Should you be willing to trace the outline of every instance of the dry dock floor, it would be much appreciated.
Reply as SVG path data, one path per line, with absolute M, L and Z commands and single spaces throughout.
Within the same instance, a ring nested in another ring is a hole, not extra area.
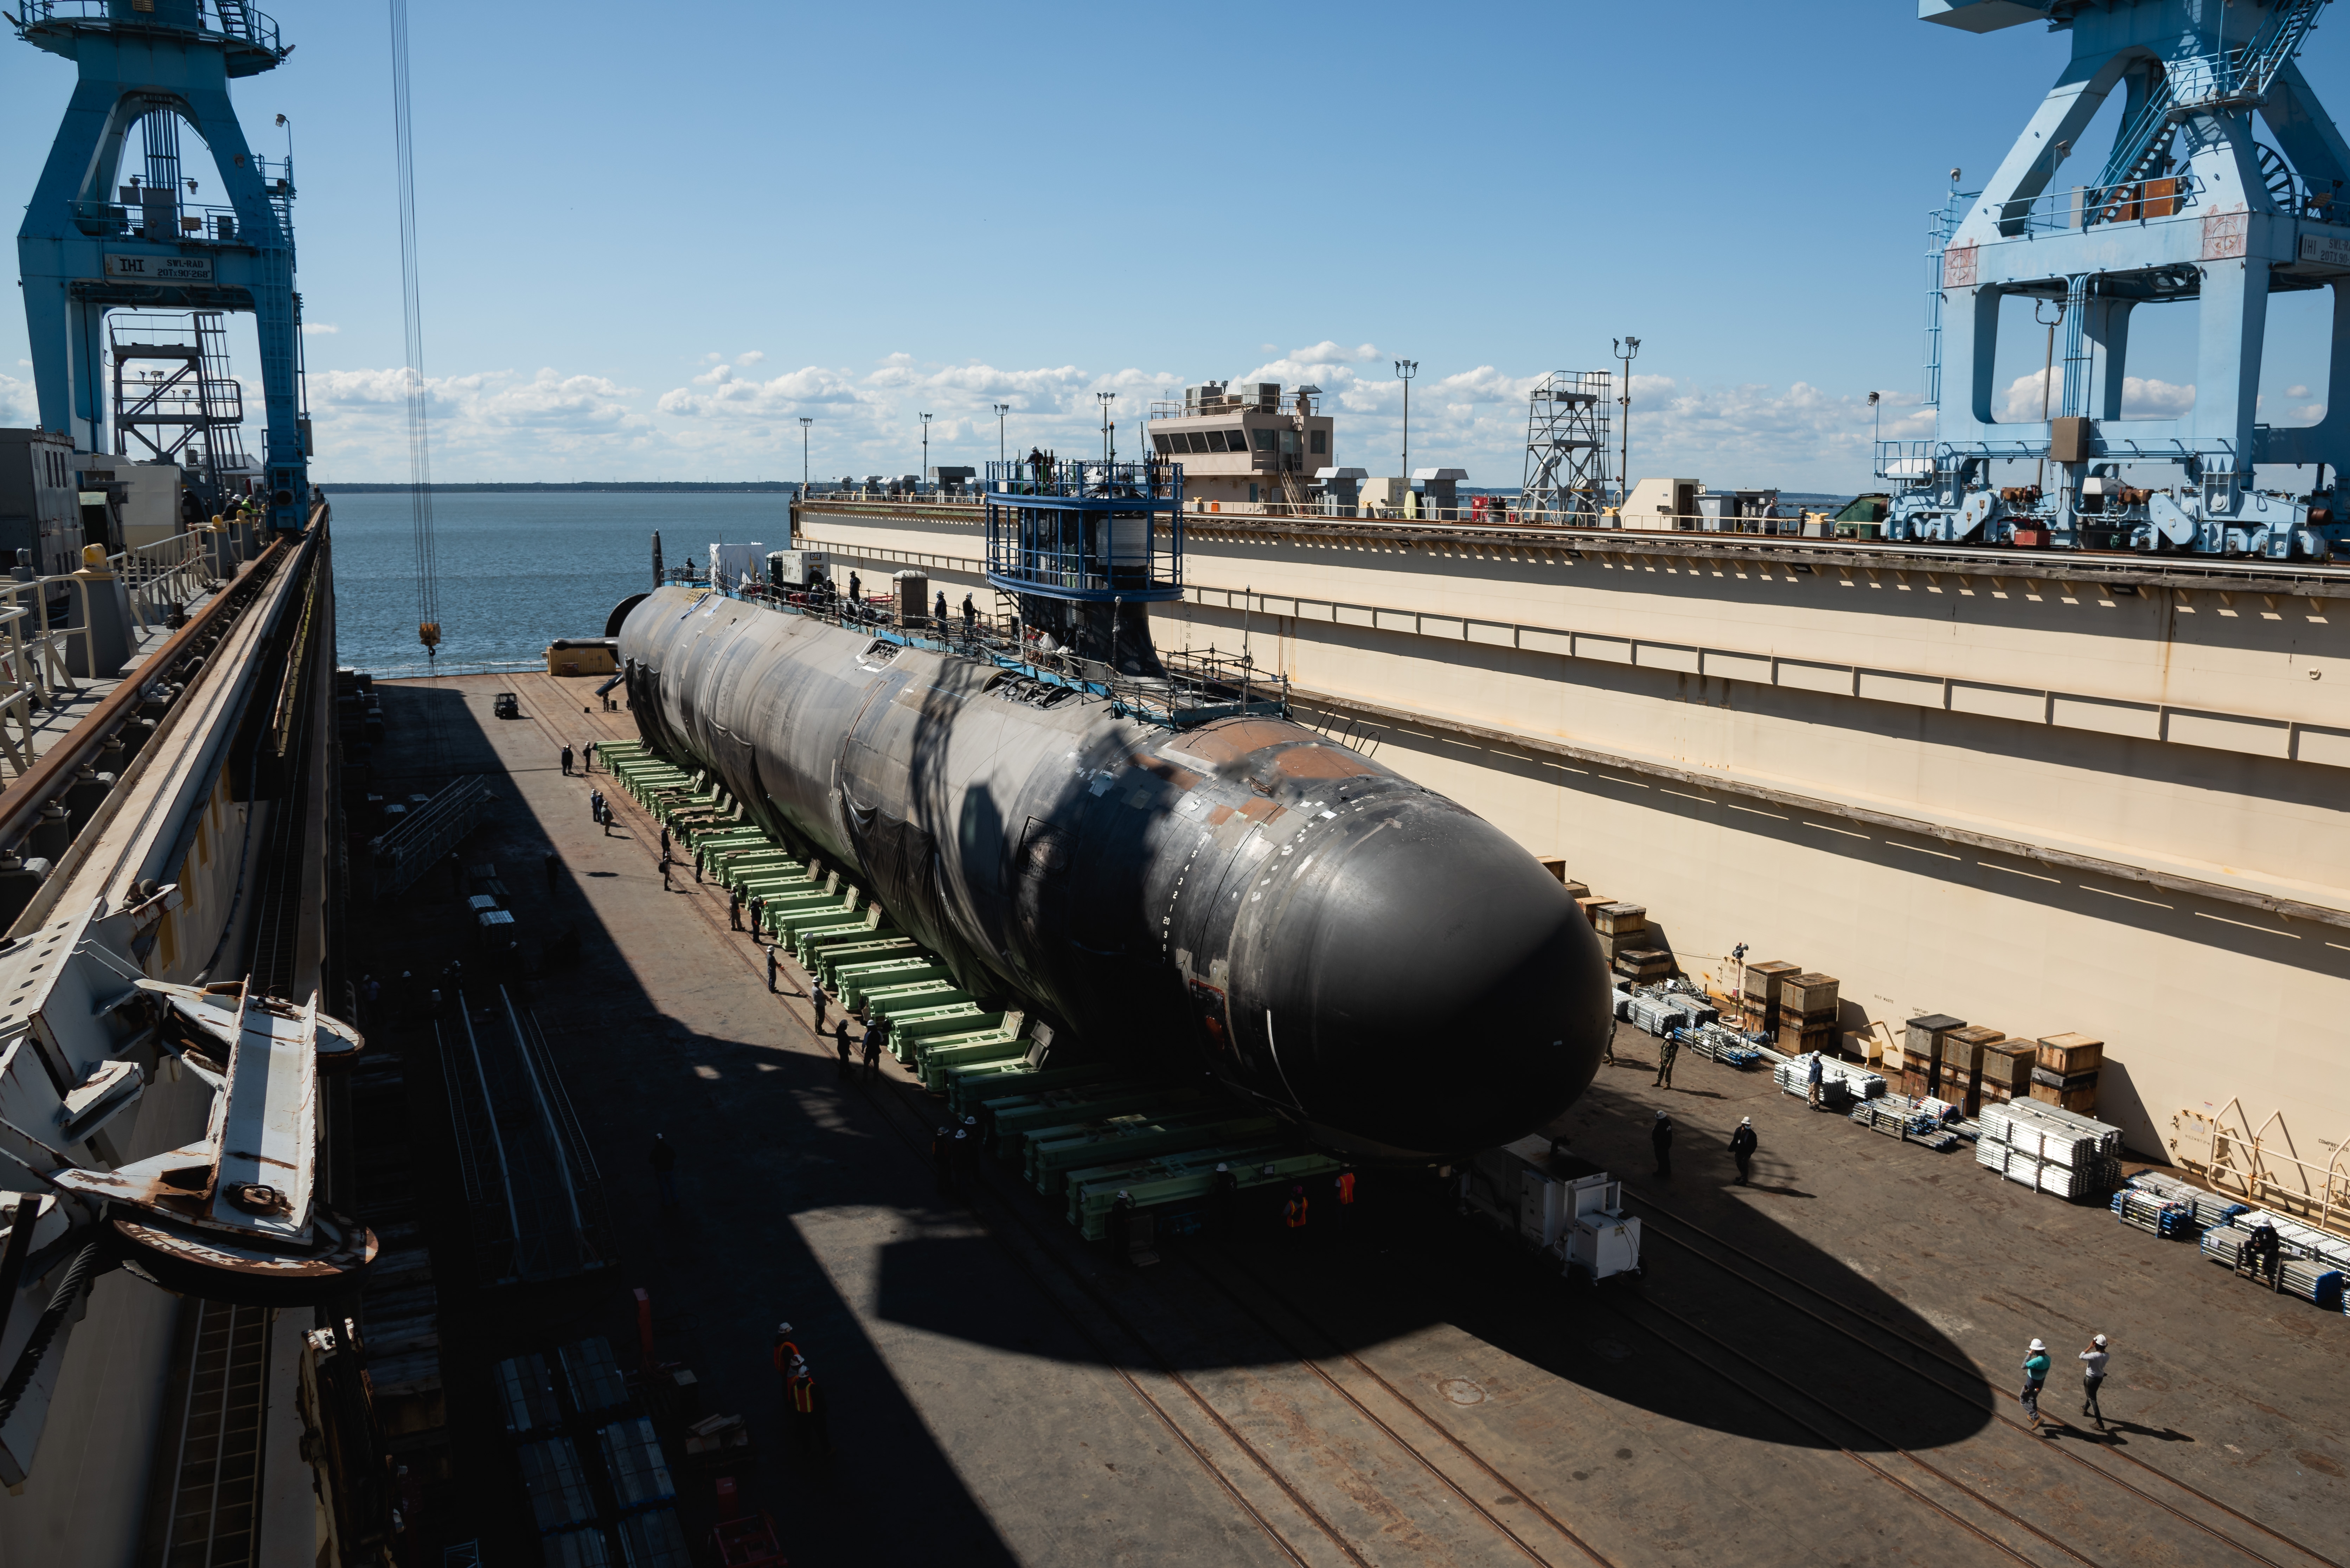
M 581 964 L 517 982 L 553 1044 L 604 1178 L 625 1261 L 596 1280 L 522 1295 L 473 1289 L 430 1033 L 385 1000 L 375 1034 L 405 1054 L 418 1191 L 432 1232 L 452 1465 L 422 1510 L 426 1541 L 481 1540 L 484 1563 L 540 1560 L 489 1377 L 498 1358 L 598 1332 L 636 1369 L 635 1289 L 650 1293 L 657 1356 L 696 1372 L 702 1411 L 746 1415 L 756 1448 L 730 1466 L 747 1507 L 770 1511 L 796 1568 L 835 1563 L 1569 1564 L 2343 1564 L 2350 1550 L 2350 1320 L 2241 1282 L 2177 1242 L 1997 1179 L 1960 1149 L 1939 1156 L 1808 1110 L 1767 1079 L 1683 1055 L 1672 1089 L 1654 1087 L 1654 1041 L 1623 1031 L 1617 1061 L 1555 1130 L 1620 1174 L 1648 1227 L 1647 1279 L 1576 1291 L 1455 1208 L 1435 1181 L 1372 1171 L 1344 1235 L 1323 1189 L 1302 1240 L 1257 1210 L 1228 1241 L 1173 1241 L 1154 1267 L 1121 1271 L 1005 1167 L 941 1193 L 926 1147 L 941 1107 L 886 1061 L 879 1083 L 845 1082 L 812 1034 L 805 977 L 786 963 L 780 995 L 714 888 L 661 885 L 653 826 L 619 792 L 609 836 L 589 822 L 588 778 L 560 773 L 560 743 L 634 739 L 628 714 L 590 712 L 592 681 L 527 675 L 381 683 L 388 729 L 369 788 L 398 796 L 463 772 L 488 774 L 504 802 L 463 857 L 497 863 L 529 951 L 574 927 Z M 381 978 L 478 959 L 446 878 L 432 877 L 396 901 L 352 912 L 361 968 Z M 784 1319 L 830 1396 L 828 1460 L 796 1452 L 769 1346 Z M 2054 1353 L 2043 1436 L 2020 1424 L 2017 1368 L 2034 1334 Z M 2076 1353 L 2099 1331 L 2113 1341 L 2103 1428 L 2081 1417 Z M 713 1521 L 713 1474 L 677 1465 L 681 1511 L 699 1542 Z M 646 1158 L 656 1130 L 680 1147 L 681 1208 L 663 1210 Z M 1736 1188 L 1725 1139 L 1744 1115 L 1762 1137 L 1752 1186 Z M 1671 1179 L 1652 1176 L 1648 1132 L 1659 1106 L 1679 1125 Z M 525 718 L 492 719 L 497 691 L 517 691 Z

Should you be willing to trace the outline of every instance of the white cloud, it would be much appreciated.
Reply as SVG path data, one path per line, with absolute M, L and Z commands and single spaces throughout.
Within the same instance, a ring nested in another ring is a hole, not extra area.
M 1365 343 L 1351 348 L 1327 339 L 1309 348 L 1290 350 L 1287 358 L 1291 360 L 1303 363 L 1329 364 L 1376 359 L 1381 357 L 1375 345 Z
M 37 421 L 37 403 L 35 384 L 29 379 L 20 379 L 0 373 L 0 424 L 16 427 L 30 427 Z M 20 366 L 30 363 L 20 359 Z
M 451 480 L 703 472 L 732 477 L 799 472 L 802 416 L 811 418 L 810 468 L 817 475 L 913 471 L 922 460 L 920 413 L 931 413 L 931 462 L 976 464 L 996 455 L 996 403 L 1011 404 L 1006 444 L 1081 453 L 1099 451 L 1100 392 L 1118 394 L 1110 410 L 1121 453 L 1139 451 L 1139 425 L 1189 383 L 1231 376 L 1230 367 L 1196 366 L 1190 374 L 1130 367 L 1102 372 L 1070 364 L 1022 368 L 929 361 L 901 350 L 861 369 L 809 365 L 768 374 L 758 351 L 706 354 L 685 382 L 655 394 L 598 376 L 549 369 L 432 377 L 429 381 L 436 476 Z M 1866 393 L 1834 393 L 1808 384 L 1714 386 L 1645 371 L 1633 379 L 1632 476 L 1692 473 L 1712 483 L 1824 489 L 1866 483 L 1874 425 Z M 1528 393 L 1541 373 L 1483 364 L 1440 373 L 1430 366 L 1411 387 L 1410 462 L 1463 466 L 1477 484 L 1513 485 L 1523 472 Z M 1390 473 L 1401 464 L 1403 388 L 1378 346 L 1326 341 L 1297 348 L 1232 379 L 1323 387 L 1325 410 L 1337 415 L 1336 462 Z M 310 382 L 325 480 L 398 479 L 405 473 L 404 372 L 390 369 L 314 372 Z M 1885 439 L 1922 439 L 1933 434 L 1933 413 L 1910 394 L 1887 393 L 1880 413 Z M 2191 403 L 2192 390 L 2156 382 L 2131 385 L 2134 404 Z M 2037 379 L 2009 390 L 2037 408 Z M 0 407 L 12 385 L 0 378 Z
M 300 330 L 306 335 L 336 335 L 339 330 L 338 325 L 328 323 L 304 323 Z
M 2307 399 L 2310 395 L 2310 390 L 2306 385 L 2296 385 L 2286 389 L 2285 396 L 2292 399 Z
M 426 379 L 427 407 L 436 477 L 450 479 L 501 477 L 518 472 L 555 478 L 611 466 L 612 458 L 628 455 L 657 456 L 646 445 L 651 421 L 632 405 L 638 390 L 596 376 L 567 375 L 549 367 L 529 376 L 505 370 Z M 322 476 L 328 479 L 402 478 L 406 471 L 406 370 L 396 369 L 314 371 L 307 379 Z
M 2157 379 L 2124 376 L 2123 417 L 2126 419 L 2174 418 L 2188 411 L 2194 404 L 2196 389 L 2192 384 L 2179 385 Z M 2045 369 L 2017 378 L 2009 387 L 1998 415 L 2002 421 L 2013 422 L 2037 421 L 2042 418 L 2043 380 L 2051 386 L 2045 406 L 2052 415 L 2061 410 L 2064 389 L 2063 371 L 2060 368 L 2052 373 Z

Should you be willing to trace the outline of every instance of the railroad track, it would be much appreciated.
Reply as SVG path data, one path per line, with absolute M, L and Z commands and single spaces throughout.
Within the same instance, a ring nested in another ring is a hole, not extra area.
M 1239 1428 L 1199 1378 L 1181 1370 L 1181 1356 L 1115 1302 L 1076 1257 L 1066 1228 L 1050 1229 L 987 1176 L 960 1189 L 976 1223 L 1183 1451 L 1197 1463 L 1285 1561 L 1308 1568 L 1336 1557 L 1357 1568 L 1376 1568 L 1370 1542 L 1359 1541 L 1307 1496 L 1300 1479 Z M 1617 1568 L 1548 1510 L 1534 1502 L 1494 1466 L 1441 1428 L 1388 1380 L 1348 1356 L 1348 1361 L 1471 1465 L 1523 1501 L 1574 1551 L 1543 1551 L 1473 1496 L 1430 1453 L 1266 1324 L 1265 1329 L 1296 1355 L 1291 1366 L 1367 1428 L 1401 1467 L 1427 1474 L 1444 1497 L 1455 1525 L 1473 1521 L 1499 1552 L 1547 1568 L 1580 1562 Z M 927 1168 L 930 1123 L 906 1102 L 912 1086 L 891 1085 L 896 1091 L 871 1096 L 885 1124 L 915 1161 Z M 718 940 L 743 935 L 723 925 L 718 899 L 698 897 L 691 905 Z M 785 1008 L 814 1054 L 832 1054 L 795 1008 Z M 746 973 L 764 979 L 764 961 L 749 944 L 727 941 L 743 958 Z M 607 792 L 618 810 L 651 821 L 624 791 Z M 1242 1462 L 1238 1474 L 1201 1439 L 1211 1433 Z M 1145 1368 L 1168 1386 L 1155 1392 L 1135 1368 Z M 1251 1473 L 1271 1494 L 1249 1495 Z M 1197 1427 L 1180 1418 L 1188 1409 Z
M 1330 1556 L 1366 1568 L 1395 1540 L 1352 1532 L 1307 1495 L 1314 1485 L 1239 1427 L 1180 1355 L 1104 1289 L 1063 1229 L 1047 1227 L 1021 1199 L 984 1176 L 963 1198 L 981 1229 L 1284 1560 L 1302 1565 Z M 1481 1532 L 1494 1552 L 1542 1565 L 1611 1562 L 1541 1498 L 1459 1436 L 1289 1294 L 1229 1252 L 1208 1258 L 1184 1254 L 1186 1265 L 1291 1358 L 1261 1366 L 1262 1382 L 1285 1375 L 1303 1386 L 1273 1392 L 1314 1429 L 1314 1403 L 1353 1422 L 1387 1462 L 1424 1476 L 1438 1505 L 1456 1547 Z M 2067 1448 L 2054 1448 L 2005 1413 L 1980 1370 L 1898 1329 L 1866 1317 L 1750 1251 L 1642 1198 L 1640 1210 L 1659 1222 L 1650 1235 L 1829 1330 L 1929 1392 L 1988 1416 L 2044 1463 L 2069 1463 L 2106 1484 L 2125 1507 L 2167 1516 L 2203 1554 L 2178 1561 L 2216 1560 L 2216 1552 L 2269 1568 L 2344 1568 L 2340 1563 L 2121 1449 L 2100 1449 L 2241 1529 L 2237 1534 Z M 1608 1300 L 1608 1310 L 1861 1469 L 1999 1558 L 2032 1567 L 2113 1568 L 2130 1555 L 2103 1560 L 2032 1516 L 2030 1505 L 1997 1496 L 1960 1471 L 1969 1461 L 1911 1452 L 1857 1415 L 1685 1313 L 1649 1299 Z M 908 1100 L 909 1087 L 893 1084 L 874 1104 L 911 1158 L 926 1166 L 930 1122 Z M 1461 1483 L 1469 1471 L 1505 1490 L 1543 1528 L 1502 1518 Z M 712 898 L 691 902 L 714 936 L 731 936 Z M 730 943 L 754 976 L 764 964 L 748 945 Z M 625 792 L 612 792 L 618 808 L 642 815 Z M 806 1050 L 830 1054 L 809 1032 Z
M 1980 1369 L 1897 1327 L 1873 1319 L 1762 1258 L 1641 1195 L 1633 1198 L 1644 1217 L 1666 1224 L 1650 1230 L 1649 1240 L 1661 1240 L 1811 1320 L 1924 1385 L 1986 1414 L 2009 1434 L 2024 1439 L 2037 1455 L 2060 1459 L 2117 1489 L 2136 1505 L 2148 1505 L 2242 1559 L 2281 1568 L 2306 1562 L 2343 1568 L 2337 1561 L 2159 1468 L 2107 1443 L 2095 1451 L 2118 1459 L 2263 1538 L 2287 1553 L 2282 1560 L 2078 1453 L 2074 1446 L 2043 1438 L 2007 1413 L 1998 1400 L 2021 1405 L 2018 1396 L 1989 1382 Z M 1752 1365 L 1760 1364 L 1677 1313 L 1651 1303 L 1646 1304 Z M 1999 1508 L 1999 1511 L 2081 1562 L 2088 1560 L 2033 1525 Z M 1968 1387 L 1918 1364 L 1918 1356 L 1956 1374 L 1989 1395 L 1988 1401 Z M 1764 1282 L 1766 1272 L 1801 1292 L 1801 1297 Z M 1887 1342 L 1907 1346 L 1916 1356 L 1898 1353 Z M 1742 1261 L 1751 1269 L 1725 1261 L 1724 1254 Z M 1783 1382 L 1778 1374 L 1765 1367 L 1766 1376 Z

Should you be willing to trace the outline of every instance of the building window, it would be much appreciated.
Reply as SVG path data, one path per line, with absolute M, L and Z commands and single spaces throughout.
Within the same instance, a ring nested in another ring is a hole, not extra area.
M 1252 482 L 1248 486 L 1248 501 L 1253 504 L 1259 501 L 1259 486 Z
M 1155 449 L 1159 452 L 1162 454 L 1170 453 L 1173 450 L 1170 436 L 1164 433 L 1154 433 L 1152 438 Z
M 1328 431 L 1316 429 L 1310 432 L 1310 450 L 1313 454 L 1326 454 L 1328 447 Z
M 1277 450 L 1277 445 L 1281 432 L 1271 429 L 1260 429 L 1254 431 L 1256 450 L 1260 452 L 1272 452 Z
M 1196 453 L 1202 453 L 1221 448 L 1211 448 L 1210 439 L 1212 433 L 1194 431 L 1188 433 L 1188 441 L 1190 452 Z

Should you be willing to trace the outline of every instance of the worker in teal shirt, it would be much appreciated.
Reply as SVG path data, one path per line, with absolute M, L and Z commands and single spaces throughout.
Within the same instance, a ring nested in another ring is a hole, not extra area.
M 2042 1422 L 2038 1400 L 2049 1372 L 2051 1362 L 2043 1341 L 2036 1337 L 2031 1341 L 2026 1359 L 2022 1365 L 2025 1379 L 2019 1399 L 2035 1432 L 2041 1429 Z

